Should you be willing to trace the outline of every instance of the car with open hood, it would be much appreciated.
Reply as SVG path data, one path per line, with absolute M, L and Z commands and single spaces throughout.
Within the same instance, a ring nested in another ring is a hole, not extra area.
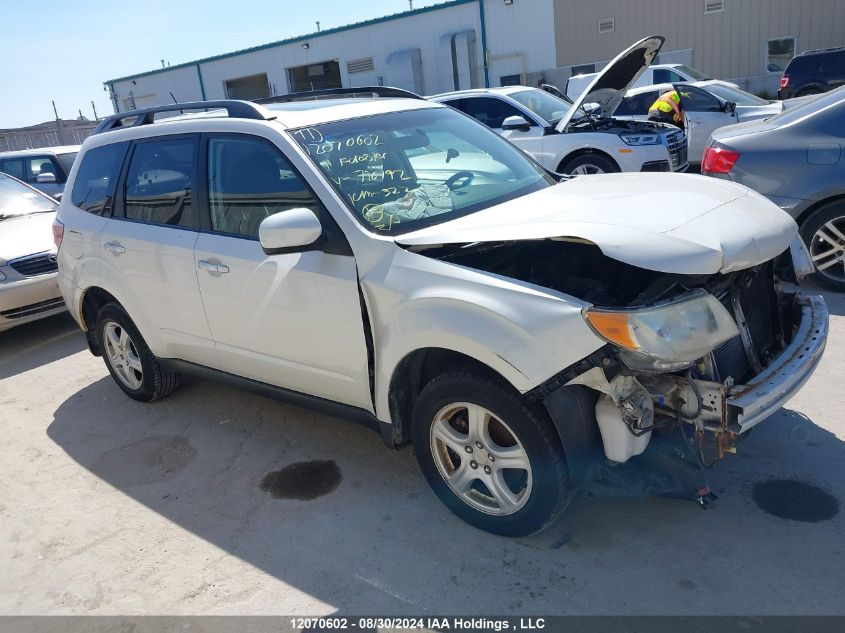
M 665 38 L 652 36 L 636 43 L 624 51 L 594 78 L 580 97 L 572 101 L 555 95 L 553 87 L 544 89 L 516 86 L 458 91 L 431 96 L 432 100 L 452 106 L 487 125 L 529 154 L 549 170 L 565 174 L 593 174 L 619 172 L 653 172 L 684 171 L 688 168 L 686 135 L 678 128 L 668 124 L 619 118 L 612 116 L 627 91 L 658 54 Z
M 677 438 L 691 478 L 733 449 L 736 441 L 785 403 L 813 373 L 826 343 L 827 311 L 822 298 L 803 294 L 799 282 L 810 266 L 793 220 L 765 198 L 739 185 L 684 174 L 610 174 L 572 178 L 551 173 L 493 131 L 452 109 L 395 89 L 361 88 L 277 97 L 264 106 L 238 101 L 183 103 L 115 115 L 105 120 L 83 146 L 54 225 L 62 293 L 95 355 L 101 355 L 117 386 L 131 398 L 149 403 L 173 392 L 182 373 L 218 379 L 371 426 L 391 448 L 411 444 L 431 488 L 454 513 L 479 528 L 505 535 L 527 535 L 551 524 L 598 465 L 635 460 L 656 441 Z M 689 480 L 686 492 L 692 499 L 702 482 Z M 157 119 L 180 110 L 207 112 Z
M 0 333 L 13 327 L 62 312 L 66 309 L 56 281 L 57 273 L 56 251 L 52 238 L 51 227 L 59 204 L 49 196 L 6 174 L 0 172 Z

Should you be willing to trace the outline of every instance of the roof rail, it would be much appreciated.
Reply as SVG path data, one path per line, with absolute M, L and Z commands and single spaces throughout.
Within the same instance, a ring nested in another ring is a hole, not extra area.
M 203 101 L 176 103 L 133 110 L 105 117 L 97 126 L 91 134 L 95 134 L 123 127 L 144 125 L 154 123 L 156 113 L 195 110 L 225 109 L 229 117 L 259 120 L 267 120 L 275 117 L 269 116 L 266 110 L 252 102 L 237 100 L 216 100 L 212 101 Z M 135 118 L 131 124 L 124 124 L 124 120 Z
M 400 88 L 380 86 L 365 86 L 350 88 L 335 88 L 303 92 L 296 92 L 288 94 L 256 99 L 255 103 L 263 104 L 282 103 L 306 100 L 315 100 L 348 97 L 354 98 L 360 94 L 360 98 L 385 97 L 420 99 L 425 98 L 417 94 Z

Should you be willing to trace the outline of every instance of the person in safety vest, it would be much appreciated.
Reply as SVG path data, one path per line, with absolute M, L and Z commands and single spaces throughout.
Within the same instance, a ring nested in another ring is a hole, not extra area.
M 671 90 L 661 95 L 650 107 L 648 119 L 652 121 L 668 123 L 672 124 L 684 130 L 684 113 L 680 95 L 676 90 Z

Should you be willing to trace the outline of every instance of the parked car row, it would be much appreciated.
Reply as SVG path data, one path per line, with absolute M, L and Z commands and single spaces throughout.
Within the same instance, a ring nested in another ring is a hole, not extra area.
M 572 493 L 604 458 L 623 463 L 646 449 L 656 428 L 667 437 L 695 436 L 694 458 L 711 463 L 797 391 L 818 364 L 826 342 L 827 312 L 823 299 L 802 294 L 798 284 L 811 267 L 792 218 L 763 197 L 739 185 L 690 175 L 637 173 L 568 177 L 551 172 L 484 125 L 441 103 L 374 87 L 389 98 L 356 98 L 356 89 L 307 102 L 260 105 L 234 101 L 173 104 L 109 117 L 82 146 L 54 224 L 61 293 L 89 343 L 125 395 L 147 403 L 172 393 L 184 372 L 220 379 L 372 425 L 390 447 L 411 443 L 426 479 L 446 506 L 469 523 L 497 534 L 524 535 L 546 527 L 564 510 Z M 622 99 L 627 81 L 603 83 L 595 82 L 604 107 Z M 631 54 L 652 57 L 657 40 Z M 156 121 L 155 114 L 206 110 Z M 572 108 L 559 119 L 563 130 L 574 115 Z

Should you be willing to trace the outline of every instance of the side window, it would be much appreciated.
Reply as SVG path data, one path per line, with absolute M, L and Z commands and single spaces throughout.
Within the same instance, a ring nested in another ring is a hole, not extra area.
M 670 71 L 667 69 L 654 69 L 653 72 L 653 79 L 652 83 L 657 84 L 672 83 L 672 80 L 670 78 Z
M 24 163 L 23 159 L 7 159 L 0 162 L 0 171 L 1 171 L 20 180 L 26 181 L 26 176 L 24 168 Z
M 680 86 L 683 106 L 686 110 L 693 112 L 720 112 L 722 109 L 721 102 L 709 93 L 691 86 Z
M 37 184 L 37 176 L 40 174 L 50 173 L 54 175 L 57 183 L 63 183 L 65 179 L 61 170 L 50 157 L 46 156 L 27 158 L 27 181 L 33 185 Z
M 466 113 L 488 126 L 492 128 L 501 128 L 505 118 L 512 116 L 523 116 L 521 112 L 511 105 L 500 99 L 481 97 L 475 98 L 464 98 L 461 109 Z
M 268 142 L 258 138 L 236 137 L 211 137 L 208 142 L 208 197 L 212 231 L 253 238 L 257 238 L 260 223 L 267 217 L 276 213 L 295 208 L 309 208 L 319 215 L 319 205 L 306 185 L 300 179 L 280 150 Z
M 195 170 L 195 139 L 178 138 L 174 139 L 163 139 L 139 143 L 135 146 L 127 172 L 125 188 L 125 218 L 160 224 L 193 228 L 193 182 Z
M 687 80 L 676 72 L 672 71 L 668 71 L 669 81 L 670 83 L 683 82 Z
M 115 182 L 129 143 L 115 143 L 94 148 L 87 151 L 84 155 L 74 181 L 71 196 L 73 205 L 85 211 L 98 215 L 109 215 L 111 211 L 111 206 L 110 202 L 114 194 Z
M 644 92 L 624 98 L 617 111 L 616 114 L 620 116 L 626 116 L 647 115 L 650 107 L 658 97 L 657 92 Z

